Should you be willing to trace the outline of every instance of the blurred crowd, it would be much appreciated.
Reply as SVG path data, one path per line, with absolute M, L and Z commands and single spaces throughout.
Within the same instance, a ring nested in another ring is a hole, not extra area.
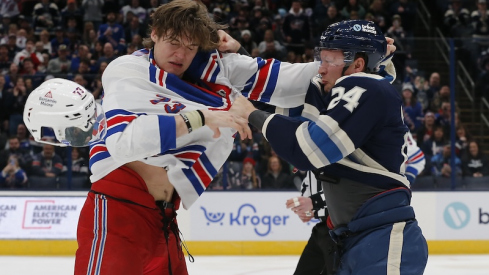
M 146 37 L 154 10 L 168 0 L 3 0 L 0 4 L 0 86 L 1 90 L 0 105 L 0 188 L 8 189 L 37 188 L 66 188 L 68 170 L 77 188 L 89 188 L 88 152 L 86 148 L 60 148 L 34 142 L 22 122 L 23 107 L 29 93 L 44 81 L 56 77 L 70 79 L 83 86 L 99 100 L 103 95 L 101 76 L 109 63 L 119 56 L 129 54 L 143 47 L 142 40 Z M 413 0 L 213 0 L 202 0 L 214 20 L 229 26 L 227 30 L 253 57 L 272 58 L 293 63 L 314 61 L 314 47 L 321 33 L 328 25 L 346 19 L 367 19 L 375 22 L 386 35 L 395 39 L 398 50 L 411 59 L 417 7 Z M 450 89 L 435 71 L 426 79 L 416 73 L 416 68 L 407 67 L 403 73 L 401 92 L 405 109 L 405 122 L 428 159 L 424 175 L 448 176 L 450 170 L 448 143 L 451 124 L 450 109 Z M 297 189 L 305 175 L 305 171 L 298 171 L 277 156 L 260 133 L 255 129 L 254 139 L 242 141 L 237 136 L 230 158 L 208 188 L 217 190 L 228 189 Z M 456 112 L 455 123 L 457 134 L 457 173 L 470 177 L 487 176 L 488 162 L 477 142 L 472 140 Z M 467 24 L 475 28 L 474 35 L 480 41 L 488 41 L 487 16 L 481 0 L 472 0 L 477 2 L 478 17 L 469 14 Z M 456 23 L 460 25 L 458 1 L 452 0 L 448 12 L 452 10 Z M 481 77 L 487 77 L 489 61 L 481 64 Z M 487 54 L 487 48 L 480 44 L 480 56 Z

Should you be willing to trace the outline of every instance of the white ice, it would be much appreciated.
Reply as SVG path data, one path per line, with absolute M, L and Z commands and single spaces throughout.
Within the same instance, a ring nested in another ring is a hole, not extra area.
M 195 263 L 188 263 L 189 275 L 277 275 L 292 274 L 298 261 L 298 256 L 195 256 Z M 14 256 L 0 256 L 0 275 L 64 275 L 73 274 L 74 257 L 36 257 Z M 424 275 L 489 275 L 489 255 L 434 255 L 430 257 Z

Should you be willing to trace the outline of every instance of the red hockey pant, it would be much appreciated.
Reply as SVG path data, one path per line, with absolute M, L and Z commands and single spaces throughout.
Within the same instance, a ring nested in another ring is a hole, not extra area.
M 76 253 L 75 268 L 75 275 L 95 275 L 99 274 L 108 275 L 160 275 L 164 274 L 181 275 L 188 275 L 185 258 L 180 246 L 175 209 L 167 209 L 163 210 L 168 221 L 172 221 L 167 226 L 168 233 L 166 238 L 163 229 L 162 212 L 156 205 L 153 197 L 148 193 L 146 185 L 140 176 L 129 168 L 121 167 L 112 172 L 101 180 L 94 183 L 80 214 L 77 233 L 78 249 Z

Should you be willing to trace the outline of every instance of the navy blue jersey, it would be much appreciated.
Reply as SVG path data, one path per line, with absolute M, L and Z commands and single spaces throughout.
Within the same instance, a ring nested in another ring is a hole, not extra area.
M 408 130 L 403 121 L 401 97 L 385 78 L 376 75 L 360 73 L 340 78 L 324 100 L 321 95 L 318 84 L 312 81 L 308 91 L 300 119 L 276 114 L 267 119 L 262 130 L 274 150 L 283 158 L 301 170 L 314 170 L 318 169 L 330 175 L 353 180 L 384 189 L 409 186 L 409 182 L 405 176 L 406 151 Z

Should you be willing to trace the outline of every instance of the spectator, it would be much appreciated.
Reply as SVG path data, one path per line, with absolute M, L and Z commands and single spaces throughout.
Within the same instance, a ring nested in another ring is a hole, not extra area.
M 40 35 L 42 30 L 46 30 L 52 33 L 53 28 L 56 26 L 60 26 L 61 20 L 59 11 L 58 6 L 54 3 L 50 3 L 50 0 L 41 0 L 41 3 L 35 4 L 33 12 L 33 18 L 34 20 L 33 24 L 35 27 L 35 35 Z
M 435 94 L 440 90 L 440 74 L 437 72 L 433 72 L 430 76 L 428 84 L 426 88 L 426 94 L 428 101 L 428 106 L 431 106 L 431 103 Z M 431 110 L 435 112 L 438 110 Z
M 14 155 L 19 165 L 24 171 L 29 172 L 32 162 L 32 157 L 29 151 L 20 147 L 20 142 L 17 136 L 11 136 L 8 140 L 8 149 L 0 150 L 0 167 L 4 167 L 8 165 L 9 158 Z
M 467 133 L 466 128 L 462 125 L 458 125 L 456 128 L 456 135 L 455 139 L 456 155 L 459 157 L 465 155 L 468 149 L 469 144 L 469 140 L 471 140 L 471 136 Z
M 449 9 L 445 12 L 444 19 L 444 23 L 450 32 L 454 37 L 461 37 L 466 35 L 467 27 L 470 21 L 470 15 L 469 11 L 465 8 L 463 8 L 463 4 L 461 0 L 450 0 L 450 5 Z
M 42 42 L 43 48 L 46 52 L 51 55 L 52 53 L 53 52 L 51 43 L 49 39 L 50 36 L 48 31 L 47 30 L 43 30 L 40 35 L 40 39 L 39 40 L 41 44 Z
M 331 0 L 319 0 L 321 1 L 316 1 L 317 3 L 315 7 L 314 8 L 312 18 L 311 18 L 315 26 L 314 35 L 315 36 L 319 35 L 325 28 L 328 24 L 325 25 L 325 20 L 328 16 L 329 7 L 334 6 L 335 6 L 335 2 Z
M 255 169 L 256 161 L 252 158 L 248 157 L 243 160 L 243 166 L 241 172 L 231 179 L 230 189 L 239 189 L 243 190 L 260 189 L 261 187 L 261 181 L 260 177 L 256 173 Z
M 388 25 L 387 23 L 389 16 L 389 14 L 385 11 L 383 1 L 381 0 L 373 0 L 370 5 L 368 11 L 368 12 L 372 17 L 372 21 L 381 29 L 383 33 L 386 33 Z M 394 14 L 398 14 L 396 11 Z
M 79 148 L 75 147 L 72 147 L 71 158 L 71 162 L 72 176 L 77 177 L 88 177 L 89 173 L 87 162 L 87 161 L 80 153 Z M 67 160 L 65 160 L 61 173 L 66 173 L 68 169 L 67 164 Z
M 71 61 L 67 58 L 68 56 L 68 50 L 66 45 L 63 44 L 59 46 L 58 53 L 58 57 L 51 59 L 48 64 L 47 72 L 51 74 L 67 74 L 71 65 Z
M 123 14 L 124 18 L 123 22 L 125 23 L 128 22 L 126 16 L 129 11 L 131 11 L 138 19 L 140 23 L 144 23 L 146 20 L 146 10 L 140 6 L 140 4 L 139 0 L 131 0 L 130 3 L 132 4 L 122 7 L 121 12 Z
M 3 102 L 4 106 L 3 110 L 6 111 L 9 116 L 9 132 L 11 135 L 15 134 L 18 124 L 23 122 L 22 118 L 24 106 L 28 96 L 23 77 L 18 77 L 16 81 L 15 85 L 12 89 L 8 89 L 6 93 L 4 93 L 4 100 Z
M 36 70 L 35 67 L 33 60 L 30 58 L 25 58 L 23 62 L 23 68 L 21 72 L 20 71 L 20 75 L 22 75 L 25 80 L 29 79 L 35 87 L 39 86 L 43 81 L 44 77 L 44 75 Z M 26 95 L 28 95 L 31 90 L 26 90 Z
M 25 30 L 23 29 L 19 29 L 17 32 L 16 44 L 19 48 L 24 49 L 26 45 L 27 39 L 27 34 Z
M 0 47 L 0 74 L 3 75 L 7 74 L 9 70 L 11 62 L 11 60 L 9 60 L 8 51 L 8 49 L 7 45 L 3 44 L 1 44 Z
M 434 128 L 435 124 L 435 115 L 434 113 L 429 111 L 425 114 L 422 126 L 421 126 L 416 135 L 417 144 L 421 145 L 425 143 L 428 140 L 433 137 Z
M 146 28 L 140 22 L 137 17 L 132 17 L 128 25 L 129 26 L 125 28 L 125 40 L 130 42 L 135 35 L 140 35 L 138 36 L 142 37 L 146 35 Z
M 106 17 L 107 21 L 107 23 L 100 26 L 98 32 L 98 40 L 104 43 L 108 42 L 112 44 L 113 47 L 117 47 L 121 38 L 124 38 L 124 29 L 121 25 L 116 22 L 116 13 L 113 11 L 109 11 L 109 12 Z
M 362 19 L 365 17 L 366 11 L 365 13 L 365 8 L 357 1 L 359 0 L 348 0 L 348 2 L 340 12 L 343 17 L 352 19 L 351 17 L 351 13 L 352 11 L 356 11 L 358 16 L 359 17 L 355 19 Z
M 61 157 L 55 154 L 55 150 L 53 145 L 48 144 L 44 144 L 42 152 L 36 155 L 35 156 L 32 165 L 33 175 L 41 177 L 52 178 L 56 178 L 61 172 L 63 167 L 63 163 Z
M 409 0 L 401 0 L 397 1 L 392 1 L 392 3 L 390 7 L 390 14 L 392 15 L 397 14 L 401 16 L 401 20 L 404 24 L 404 28 L 407 34 L 407 36 L 412 36 L 412 35 L 414 28 L 414 22 L 416 22 L 416 6 Z
M 295 186 L 288 175 L 282 172 L 282 166 L 279 157 L 275 156 L 271 156 L 268 160 L 268 166 L 267 173 L 263 177 L 262 185 L 262 189 L 295 189 Z
M 469 148 L 468 153 L 463 156 L 462 161 L 463 172 L 464 176 L 471 177 L 478 177 L 489 176 L 489 163 L 488 159 L 479 148 L 478 142 L 474 141 L 469 141 Z
M 22 50 L 22 49 L 17 46 L 16 41 L 16 34 L 14 33 L 9 33 L 7 43 L 8 52 L 9 60 L 13 61 L 14 58 L 16 54 Z
M 102 7 L 104 3 L 104 0 L 83 0 L 82 3 L 82 7 L 84 10 L 84 15 L 83 19 L 85 23 L 91 22 L 95 30 L 99 30 L 98 29 L 102 22 L 103 17 L 102 12 Z M 85 26 L 85 30 L 86 32 L 86 28 Z
M 52 57 L 56 57 L 58 54 L 59 47 L 62 45 L 69 45 L 70 43 L 69 39 L 65 37 L 65 33 L 63 28 L 60 26 L 59 26 L 55 28 L 55 39 L 54 37 L 51 41 L 52 55 Z
M 216 7 L 212 9 L 212 15 L 211 15 L 214 21 L 219 23 L 220 24 L 225 24 L 226 22 L 226 15 L 222 12 L 221 8 L 217 7 Z
M 265 32 L 264 39 L 258 46 L 259 52 L 260 52 L 260 56 L 266 59 L 273 58 L 280 60 L 285 56 L 285 47 L 282 46 L 279 42 L 274 39 L 273 33 L 274 32 L 270 29 Z
M 77 21 L 72 18 L 68 18 L 68 23 L 69 27 L 68 27 L 66 32 L 66 36 L 69 42 L 68 46 L 67 44 L 70 53 L 74 53 L 77 49 L 81 42 L 80 36 L 81 32 L 78 31 L 77 26 L 78 26 L 76 22 Z
M 303 49 L 303 42 L 311 40 L 311 29 L 309 23 L 309 19 L 302 8 L 301 1 L 293 0 L 291 8 L 286 16 L 284 20 L 283 26 L 283 30 L 285 35 L 287 45 L 287 49 L 293 51 L 297 54 L 302 54 L 304 50 Z
M 471 13 L 471 23 L 474 30 L 472 37 L 474 38 L 474 42 L 481 46 L 489 46 L 489 14 L 487 8 L 487 0 L 477 0 L 477 9 Z M 477 48 L 476 52 L 479 52 Z
M 430 109 L 439 113 L 443 112 L 442 111 L 442 103 L 445 102 L 450 102 L 450 89 L 448 85 L 445 85 L 441 87 L 439 91 L 435 93 L 431 102 L 431 106 Z
M 248 30 L 243 30 L 241 33 L 241 37 L 240 42 L 241 46 L 249 53 L 251 53 L 254 48 L 257 48 L 257 44 L 252 40 L 252 36 L 250 31 Z
M 422 108 L 421 104 L 417 100 L 415 96 L 413 96 L 414 91 L 413 87 L 411 83 L 404 83 L 402 90 L 402 96 L 404 116 L 406 126 L 410 129 L 411 133 L 416 133 L 422 124 L 421 121 L 423 117 Z
M 436 125 L 433 131 L 433 136 L 429 139 L 423 143 L 422 152 L 426 155 L 426 159 L 430 159 L 433 156 L 441 152 L 442 152 L 444 146 L 446 145 L 445 132 L 443 127 L 439 125 Z
M 17 159 L 15 155 L 11 155 L 8 160 L 8 164 L 3 168 L 0 174 L 0 185 L 2 188 L 15 189 L 23 189 L 26 187 L 28 178 L 24 170 L 20 167 Z
M 104 44 L 103 49 L 103 56 L 102 56 L 97 60 L 97 64 L 96 67 L 100 68 L 102 63 L 107 63 L 107 64 L 114 60 L 117 57 L 114 52 L 114 49 L 111 43 L 108 42 Z
M 431 158 L 432 171 L 432 175 L 439 177 L 444 177 L 448 178 L 451 177 L 452 168 L 451 167 L 451 148 L 450 144 L 446 144 L 443 148 L 441 152 L 439 152 Z M 457 157 L 455 157 L 455 161 L 456 175 L 459 176 L 462 174 L 461 160 Z
M 272 28 L 274 33 L 275 40 L 279 41 L 282 45 L 284 44 L 285 40 L 285 36 L 283 30 L 283 21 L 281 16 L 279 15 L 275 15 L 273 24 Z
M 484 98 L 489 98 L 489 51 L 484 51 L 479 58 L 479 66 L 482 72 L 481 73 L 476 80 L 475 87 L 475 95 L 477 99 Z
M 387 31 L 386 36 L 393 38 L 395 42 L 396 47 L 398 47 L 400 51 L 404 51 L 409 52 L 409 49 L 406 47 L 407 45 L 405 38 L 406 38 L 406 33 L 403 28 L 402 25 L 401 17 L 397 14 L 392 17 L 392 24 Z
M 91 56 L 88 46 L 84 45 L 80 45 L 78 48 L 78 50 L 71 58 L 70 72 L 77 72 L 80 64 L 81 60 L 90 60 Z
M 26 43 L 25 49 L 22 50 L 15 55 L 13 62 L 19 66 L 21 66 L 24 59 L 26 58 L 30 58 L 34 64 L 34 66 L 37 66 L 43 62 L 42 52 L 37 52 L 35 46 L 35 41 L 31 39 L 29 39 Z
M 18 1 L 12 0 L 5 0 L 1 2 L 0 7 L 0 14 L 3 16 L 1 17 L 10 18 L 16 18 L 20 14 L 18 6 Z
M 62 26 L 66 28 L 68 28 L 73 27 L 68 24 L 68 22 L 70 19 L 75 21 L 76 23 L 77 32 L 81 33 L 82 32 L 83 20 L 83 16 L 84 16 L 83 12 L 78 6 L 76 0 L 67 0 L 67 4 L 65 8 L 61 11 L 62 22 Z
M 94 25 L 92 22 L 88 21 L 89 22 L 85 22 L 84 25 L 81 39 L 83 44 L 88 45 L 90 45 L 91 41 L 90 36 L 90 31 L 94 31 L 95 29 Z M 96 37 L 96 34 L 95 35 Z
M 344 18 L 338 11 L 337 7 L 334 5 L 330 5 L 327 10 L 326 16 L 319 18 L 316 20 L 318 24 L 315 33 L 316 31 L 317 36 L 319 36 L 323 30 L 324 30 L 330 25 L 341 21 L 345 19 Z

